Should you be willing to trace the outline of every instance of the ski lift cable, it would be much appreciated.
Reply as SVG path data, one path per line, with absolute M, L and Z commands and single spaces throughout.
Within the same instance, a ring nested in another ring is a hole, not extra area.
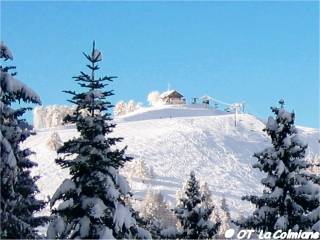
M 238 112 L 241 108 L 242 107 L 243 107 L 245 103 L 244 101 L 236 103 L 231 104 L 217 99 L 215 99 L 209 96 L 206 97 L 210 97 L 210 99 L 214 101 L 223 105 L 225 105 L 233 109 L 234 111 L 235 109 L 234 116 L 234 125 L 237 126 L 238 116 L 237 118 Z
M 231 103 L 227 103 L 217 99 L 210 97 L 212 100 L 218 103 L 232 107 L 235 107 L 235 105 L 240 105 L 244 104 L 244 102 L 229 104 Z

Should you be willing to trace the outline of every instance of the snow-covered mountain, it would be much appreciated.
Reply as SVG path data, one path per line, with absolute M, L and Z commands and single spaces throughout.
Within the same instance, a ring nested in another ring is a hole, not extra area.
M 262 150 L 270 144 L 270 140 L 263 131 L 264 123 L 254 116 L 247 114 L 238 114 L 236 127 L 234 123 L 234 114 L 212 109 L 208 109 L 198 106 L 173 106 L 144 107 L 133 113 L 116 118 L 117 125 L 113 135 L 125 138 L 121 146 L 128 145 L 128 153 L 136 159 L 144 160 L 148 167 L 152 167 L 155 173 L 155 177 L 142 179 L 131 175 L 130 171 L 134 166 L 134 161 L 123 170 L 123 174 L 127 176 L 138 204 L 148 189 L 159 189 L 170 203 L 174 205 L 176 191 L 180 189 L 183 182 L 191 170 L 195 171 L 197 177 L 204 181 L 208 182 L 214 197 L 218 202 L 224 195 L 230 207 L 232 216 L 236 218 L 238 214 L 250 211 L 250 206 L 245 202 L 241 201 L 241 196 L 250 193 L 261 193 L 263 189 L 260 183 L 262 175 L 258 170 L 251 168 L 255 160 L 252 156 L 254 152 Z M 34 169 L 34 173 L 41 176 L 38 182 L 41 192 L 40 197 L 45 198 L 50 194 L 51 197 L 64 178 L 68 177 L 68 173 L 55 164 L 54 160 L 57 156 L 55 152 L 48 147 L 46 143 L 54 131 L 58 133 L 62 140 L 65 141 L 77 135 L 76 130 L 71 126 L 52 129 L 39 130 L 36 135 L 29 138 L 25 144 L 37 153 L 31 157 L 40 165 Z M 301 138 L 309 144 L 308 153 L 319 153 L 319 143 L 320 133 L 319 129 L 299 127 Z

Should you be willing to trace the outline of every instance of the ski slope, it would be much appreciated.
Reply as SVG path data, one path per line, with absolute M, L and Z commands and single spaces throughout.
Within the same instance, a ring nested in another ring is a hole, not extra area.
M 183 117 L 190 117 L 211 116 L 224 115 L 233 113 L 227 113 L 217 109 L 212 108 L 208 108 L 201 104 L 192 104 L 188 105 L 182 104 L 184 105 L 162 105 L 150 107 L 143 107 L 131 113 L 116 118 L 117 122 L 138 121 L 154 119 L 172 118 Z
M 151 179 L 129 178 L 137 207 L 148 189 L 159 189 L 172 206 L 175 202 L 175 195 L 190 172 L 194 170 L 198 178 L 209 183 L 214 199 L 218 201 L 225 196 L 233 217 L 246 213 L 251 209 L 249 204 L 241 200 L 241 196 L 246 194 L 261 193 L 263 189 L 260 181 L 263 176 L 258 170 L 251 168 L 255 160 L 252 156 L 254 152 L 262 150 L 270 144 L 269 138 L 262 130 L 265 124 L 250 114 L 238 114 L 237 126 L 234 126 L 234 114 L 226 113 L 217 110 L 186 107 L 163 106 L 151 108 L 145 108 L 138 111 L 116 119 L 117 125 L 113 135 L 125 138 L 119 147 L 127 145 L 128 149 L 127 153 L 138 159 L 144 160 L 148 166 L 152 166 L 156 176 Z M 62 140 L 65 141 L 78 135 L 76 130 L 71 126 L 54 129 L 47 129 L 38 131 L 37 135 L 30 137 L 25 144 L 37 153 L 31 157 L 40 165 L 32 171 L 41 177 L 38 183 L 41 192 L 39 197 L 44 198 L 52 195 L 64 178 L 68 177 L 68 172 L 55 164 L 54 160 L 57 156 L 55 152 L 48 149 L 46 142 L 53 131 L 57 131 Z M 309 144 L 308 152 L 319 153 L 319 142 L 320 134 L 318 129 L 300 127 L 299 131 L 303 140 Z M 44 211 L 49 215 L 49 208 Z M 122 174 L 127 175 L 126 168 Z

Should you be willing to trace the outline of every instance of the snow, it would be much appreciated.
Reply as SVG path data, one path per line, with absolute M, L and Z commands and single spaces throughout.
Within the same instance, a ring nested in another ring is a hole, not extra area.
M 63 145 L 63 143 L 58 133 L 54 132 L 53 132 L 47 140 L 46 143 L 47 146 L 50 150 L 55 151 Z
M 131 113 L 121 116 L 116 117 L 115 120 L 119 122 L 140 121 L 150 120 L 155 119 L 159 119 L 184 117 L 192 117 L 209 116 L 226 115 L 230 115 L 235 116 L 231 113 L 227 113 L 216 109 L 210 108 L 205 108 L 200 104 L 193 104 L 189 105 L 181 104 L 176 105 L 160 105 L 149 107 L 142 107 Z
M 63 219 L 59 217 L 58 218 L 56 224 L 56 230 L 58 233 L 62 233 L 63 232 L 65 227 L 65 223 Z
M 140 180 L 144 181 L 145 179 L 149 179 L 154 177 L 155 175 L 152 166 L 147 166 L 144 160 L 136 158 L 133 162 L 129 163 L 126 165 L 124 170 L 126 174 L 126 176 L 130 178 L 130 179 L 135 178 L 135 179 L 140 178 Z
M 293 136 L 291 140 L 294 144 L 298 145 L 303 146 L 307 144 L 306 141 L 299 137 L 299 135 L 294 135 L 296 136 Z M 304 132 L 306 132 L 308 129 L 309 128 L 304 128 Z
M 105 227 L 101 235 L 100 234 L 100 239 L 115 239 L 112 233 L 112 230 L 110 228 L 106 227 Z
M 282 161 L 280 159 L 276 168 L 276 173 L 279 178 L 286 170 L 286 167 Z
M 160 98 L 164 98 L 168 96 L 177 90 L 169 90 L 164 92 L 160 95 Z
M 116 190 L 113 182 L 111 178 L 108 176 L 107 180 L 107 184 L 106 189 L 107 187 L 107 197 L 112 200 L 116 201 L 116 198 L 117 200 L 120 194 L 118 190 Z
M 103 203 L 101 199 L 97 199 L 99 200 L 96 202 L 91 210 L 91 214 L 96 218 L 100 218 L 100 217 L 104 216 L 104 212 L 106 208 L 105 204 Z
M 320 232 L 320 221 L 319 221 L 315 223 L 312 228 L 313 231 Z
M 64 201 L 60 203 L 57 209 L 60 210 L 64 210 L 73 206 L 73 203 L 74 205 L 73 199 L 69 199 L 69 200 Z
M 268 196 L 268 198 L 270 198 L 275 202 L 279 200 L 279 199 L 283 194 L 283 189 L 276 187 L 273 192 L 271 192 Z
M 262 206 L 262 207 L 255 210 L 255 212 L 256 216 L 260 219 L 263 219 L 266 215 L 267 214 L 273 214 L 275 210 L 274 208 L 271 208 L 267 206 Z
M 90 219 L 86 216 L 85 216 L 81 218 L 79 222 L 80 224 L 80 237 L 82 238 L 86 238 L 86 237 L 89 233 L 90 223 Z
M 312 212 L 308 214 L 308 219 L 312 221 L 313 222 L 314 222 L 319 219 L 320 219 L 320 206 L 318 207 L 312 211 Z
M 279 114 L 278 115 L 280 118 L 281 119 L 285 120 L 285 122 L 291 122 L 293 118 L 292 113 L 288 112 L 283 108 L 279 110 Z
M 63 182 L 56 191 L 53 195 L 50 201 L 50 205 L 52 206 L 59 197 L 64 194 L 68 192 L 76 189 L 76 187 L 73 181 L 69 179 L 65 179 Z
M 124 225 L 126 229 L 127 227 L 128 229 L 135 224 L 135 220 L 131 217 L 131 213 L 130 213 L 129 209 L 120 203 L 118 203 L 115 210 L 113 222 L 114 222 L 115 227 L 114 228 L 116 232 L 121 231 Z
M 65 228 L 65 224 L 64 220 L 60 217 L 58 217 L 54 219 L 54 223 L 49 225 L 49 226 L 47 230 L 47 238 L 50 239 L 55 239 L 57 235 L 62 234 Z
M 267 185 L 265 186 L 269 186 L 271 188 L 275 186 L 276 180 L 274 176 L 269 176 L 267 177 L 262 179 L 261 183 Z
M 309 194 L 316 198 L 316 197 L 320 197 L 320 186 L 317 184 L 311 182 L 307 182 L 309 183 L 300 186 L 296 188 L 297 193 L 300 194 L 305 194 L 303 193 Z
M 169 238 L 167 239 L 171 239 L 176 238 L 174 237 L 178 234 L 178 230 L 174 227 L 173 226 L 168 228 L 167 228 L 161 231 L 161 235 L 164 237 Z
M 151 235 L 150 234 L 148 231 L 140 227 L 137 227 L 138 234 L 139 238 L 144 239 L 152 239 Z
M 281 218 L 280 216 L 275 224 L 275 229 L 287 229 L 288 221 L 288 220 L 285 216 L 281 216 Z
M 288 137 L 285 137 L 283 141 L 284 147 L 289 148 L 291 144 L 292 140 L 291 142 L 291 136 L 286 136 Z
M 257 162 L 252 156 L 254 152 L 261 151 L 270 145 L 270 140 L 263 131 L 265 124 L 255 117 L 248 114 L 238 114 L 238 123 L 236 128 L 234 124 L 234 115 L 213 109 L 205 109 L 195 105 L 178 106 L 174 105 L 167 105 L 140 109 L 135 112 L 122 117 L 116 118 L 117 126 L 112 136 L 125 137 L 122 146 L 128 145 L 128 154 L 137 159 L 144 160 L 146 164 L 154 169 L 155 177 L 151 179 L 132 178 L 129 182 L 135 200 L 133 204 L 139 204 L 150 187 L 161 192 L 172 207 L 175 203 L 176 193 L 192 169 L 200 179 L 208 183 L 214 199 L 221 199 L 224 195 L 229 205 L 232 218 L 236 216 L 243 211 L 245 215 L 252 210 L 252 206 L 245 201 L 241 201 L 241 197 L 247 194 L 254 194 L 259 195 L 264 190 L 260 180 L 266 176 L 256 169 L 252 169 L 252 164 Z M 46 146 L 46 140 L 53 131 L 44 129 L 38 132 L 36 136 L 32 136 L 23 144 L 29 147 L 37 154 L 31 156 L 32 160 L 38 163 L 39 167 L 33 169 L 33 173 L 41 176 L 38 183 L 41 192 L 39 197 L 45 199 L 48 195 L 52 196 L 57 188 L 65 178 L 69 177 L 67 171 L 59 167 L 53 160 L 58 156 L 54 151 L 50 151 Z M 301 135 L 301 140 L 308 144 L 307 152 L 316 154 L 320 153 L 318 140 L 320 131 L 312 128 L 298 127 L 298 131 Z M 79 135 L 72 126 L 55 128 L 63 142 Z M 66 180 L 70 182 L 62 188 L 73 189 L 74 185 L 71 180 Z M 127 176 L 128 172 L 124 169 L 122 173 Z M 49 207 L 44 212 L 49 215 Z
M 119 187 L 120 192 L 125 195 L 127 195 L 129 193 L 130 189 L 129 185 L 127 181 L 123 176 L 119 175 L 117 175 L 117 177 L 116 182 Z
M 103 216 L 104 216 L 104 210 L 107 208 L 103 202 L 100 198 L 86 198 L 82 199 L 82 207 L 83 209 L 90 208 L 90 215 L 95 218 L 99 218 Z
M 147 99 L 149 103 L 150 106 L 162 105 L 163 104 L 161 99 L 160 97 L 160 93 L 157 91 L 153 91 L 149 93 L 147 97 Z
M 64 117 L 68 115 L 72 115 L 73 111 L 74 113 L 75 107 L 73 106 L 53 105 L 50 105 L 46 106 L 38 106 L 33 109 L 33 124 L 35 129 L 40 129 L 57 127 L 62 126 Z
M 126 114 L 134 112 L 142 107 L 142 103 L 138 103 L 133 100 L 129 100 L 128 103 L 126 103 L 123 101 L 121 101 L 117 102 L 113 110 L 113 112 L 115 116 L 119 116 L 126 115 Z
M 273 117 L 270 116 L 268 119 L 266 126 L 267 129 L 271 131 L 276 131 L 277 127 L 277 124 Z
M 26 85 L 17 79 L 12 76 L 7 72 L 0 71 L 0 84 L 1 88 L 0 89 L 0 94 L 2 90 L 4 92 L 20 93 L 23 99 L 27 101 L 32 101 L 36 103 L 41 103 L 40 98 L 35 91 L 34 91 Z
M 163 194 L 159 191 L 154 190 L 156 191 L 149 190 L 146 194 L 142 202 L 141 201 L 140 209 L 138 209 L 141 216 L 148 220 L 157 221 L 158 224 L 164 228 L 170 227 L 171 226 L 175 226 L 177 222 L 177 220 L 173 213 L 169 208 L 167 204 L 164 199 Z
M 116 103 L 114 108 L 113 111 L 114 115 L 117 116 L 125 115 L 127 112 L 127 105 L 124 101 L 120 101 Z

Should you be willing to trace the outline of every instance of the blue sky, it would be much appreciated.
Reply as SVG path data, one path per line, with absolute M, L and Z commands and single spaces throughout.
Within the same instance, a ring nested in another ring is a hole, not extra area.
M 297 115 L 296 124 L 319 128 L 319 5 L 318 1 L 283 2 L 106 2 L 7 2 L 1 1 L 1 38 L 13 50 L 19 78 L 25 82 L 40 94 L 43 104 L 67 104 L 67 96 L 62 90 L 79 89 L 71 78 L 84 68 L 86 63 L 81 53 L 91 49 L 92 40 L 96 40 L 97 47 L 103 52 L 102 73 L 120 77 L 111 85 L 116 94 L 112 101 L 132 99 L 146 103 L 146 95 L 153 90 L 165 91 L 169 82 L 171 87 L 180 91 L 189 99 L 206 93 L 216 98 L 228 102 L 247 101 L 249 112 L 261 117 L 267 117 L 270 113 L 270 106 L 276 104 L 280 98 L 284 98 L 290 111 L 294 109 Z

